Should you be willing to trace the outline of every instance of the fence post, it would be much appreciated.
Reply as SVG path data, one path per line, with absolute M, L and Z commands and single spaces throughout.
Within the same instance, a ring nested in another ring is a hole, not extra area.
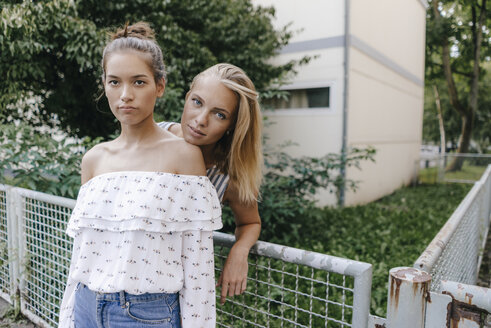
M 444 179 L 444 173 L 446 165 L 446 155 L 444 154 L 440 154 L 437 158 L 437 182 L 441 183 Z
M 426 299 L 430 289 L 431 275 L 421 270 L 408 267 L 398 267 L 390 270 L 387 312 L 387 320 L 388 328 L 424 328 L 424 322 L 426 306 Z
M 19 202 L 20 200 L 17 189 L 13 187 L 8 187 L 7 192 L 7 221 L 8 243 L 9 274 L 10 286 L 10 300 L 13 305 L 16 312 L 20 310 L 19 287 L 20 273 L 20 260 L 18 236 L 19 215 L 18 211 L 21 207 Z

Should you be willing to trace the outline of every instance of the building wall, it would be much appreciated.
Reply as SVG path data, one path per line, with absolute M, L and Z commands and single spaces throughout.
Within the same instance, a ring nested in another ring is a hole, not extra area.
M 276 10 L 275 27 L 280 28 L 292 22 L 290 30 L 299 31 L 273 62 L 280 63 L 307 55 L 315 57 L 310 63 L 298 68 L 298 74 L 291 80 L 291 86 L 296 87 L 327 83 L 331 88 L 331 106 L 328 110 L 304 109 L 265 111 L 268 123 L 265 129 L 270 145 L 293 141 L 299 145 L 288 148 L 288 152 L 294 156 L 320 156 L 341 150 L 343 141 L 343 108 L 345 72 L 345 25 L 346 5 L 349 4 L 349 57 L 347 117 L 347 145 L 363 147 L 369 145 L 377 148 L 376 163 L 362 163 L 362 171 L 347 169 L 347 178 L 362 181 L 356 193 L 348 192 L 345 199 L 347 205 L 368 202 L 389 193 L 410 181 L 414 174 L 413 164 L 418 157 L 421 138 L 423 97 L 425 18 L 425 0 L 304 0 L 300 6 L 298 0 L 253 0 L 255 5 L 274 6 Z M 335 197 L 326 191 L 320 191 L 317 195 L 321 205 L 337 203 Z
M 344 34 L 344 0 L 302 0 L 301 3 L 297 0 L 251 0 L 257 6 L 269 7 L 273 6 L 276 11 L 276 19 L 274 23 L 276 27 L 282 27 L 291 23 L 291 31 L 300 31 L 292 37 L 291 43 L 302 41 L 319 39 L 331 36 L 338 36 Z
M 293 156 L 315 156 L 319 157 L 328 153 L 339 152 L 342 146 L 342 121 L 344 68 L 343 63 L 344 57 L 344 0 L 303 0 L 300 6 L 298 0 L 253 0 L 254 5 L 274 6 L 276 10 L 276 16 L 275 27 L 280 28 L 291 23 L 290 30 L 296 31 L 288 46 L 273 60 L 277 63 L 282 63 L 294 59 L 299 59 L 306 55 L 313 56 L 311 62 L 298 68 L 298 73 L 291 81 L 294 87 L 304 86 L 309 87 L 323 85 L 330 87 L 330 109 L 294 109 L 271 111 L 266 111 L 267 123 L 265 131 L 268 137 L 268 144 L 272 146 L 291 141 L 297 144 L 284 149 Z M 336 197 L 327 191 L 320 191 L 317 196 L 321 205 L 336 204 Z
M 272 145 L 282 144 L 288 141 L 293 141 L 298 145 L 289 147 L 288 152 L 294 156 L 321 156 L 330 152 L 340 152 L 342 140 L 343 70 L 341 63 L 343 54 L 342 48 L 335 48 L 301 53 L 309 55 L 316 55 L 320 57 L 314 60 L 307 66 L 301 68 L 293 83 L 295 86 L 301 85 L 310 86 L 318 84 L 329 85 L 331 98 L 329 109 L 297 109 L 269 110 L 265 111 L 267 122 L 265 132 L 269 138 L 268 142 Z M 280 60 L 288 60 L 299 57 L 297 53 L 283 54 Z
M 356 169 L 347 169 L 347 177 L 361 182 L 359 192 L 347 192 L 345 204 L 349 205 L 369 202 L 381 197 L 410 182 L 416 174 L 415 164 L 418 160 L 422 134 L 422 120 L 424 96 L 424 52 L 426 7 L 421 0 L 381 0 L 368 2 L 363 0 L 351 0 L 350 13 L 350 28 L 351 42 L 349 62 L 349 87 L 347 140 L 349 146 L 373 146 L 377 149 L 376 163 L 363 163 L 361 172 Z M 400 19 L 404 16 L 412 19 Z
M 298 73 L 291 82 L 296 86 L 328 85 L 331 89 L 331 105 L 329 109 L 293 109 L 265 112 L 268 122 L 265 131 L 271 145 L 283 144 L 288 141 L 293 141 L 299 146 L 292 146 L 288 150 L 293 156 L 321 156 L 330 152 L 339 152 L 341 148 L 342 136 L 342 120 L 343 78 L 344 73 L 343 64 L 343 49 L 342 45 L 344 30 L 344 0 L 305 0 L 300 7 L 297 0 L 253 0 L 255 5 L 268 6 L 275 6 L 276 12 L 275 28 L 279 28 L 291 24 L 290 30 L 296 31 L 290 43 L 274 61 L 279 64 L 294 59 L 299 59 L 307 55 L 313 58 L 310 63 L 298 68 Z

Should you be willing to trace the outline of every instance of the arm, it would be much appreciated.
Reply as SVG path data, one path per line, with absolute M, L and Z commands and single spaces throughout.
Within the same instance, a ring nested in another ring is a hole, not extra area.
M 216 316 L 214 276 L 214 262 L 213 235 L 211 231 L 184 231 L 182 234 L 182 262 L 184 278 L 183 287 L 180 292 L 180 305 L 182 325 L 183 328 L 215 328 L 216 320 Z
M 261 221 L 259 215 L 257 202 L 246 204 L 240 201 L 237 190 L 232 186 L 229 186 L 226 191 L 224 200 L 227 201 L 234 214 L 236 225 L 235 233 L 236 241 L 230 251 L 224 266 L 223 271 L 218 281 L 217 286 L 221 286 L 221 294 L 220 303 L 224 304 L 227 296 L 239 295 L 245 291 L 247 284 L 248 262 L 247 262 L 250 249 L 259 238 L 261 227 Z

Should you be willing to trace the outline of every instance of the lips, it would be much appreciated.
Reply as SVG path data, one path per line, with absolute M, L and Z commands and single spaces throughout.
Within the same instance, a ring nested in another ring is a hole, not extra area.
M 127 112 L 135 110 L 137 108 L 130 106 L 119 106 L 118 109 L 124 112 Z
M 206 136 L 206 134 L 205 134 L 198 129 L 195 128 L 189 125 L 188 124 L 189 130 L 190 128 L 191 134 L 192 134 L 199 137 L 200 136 Z

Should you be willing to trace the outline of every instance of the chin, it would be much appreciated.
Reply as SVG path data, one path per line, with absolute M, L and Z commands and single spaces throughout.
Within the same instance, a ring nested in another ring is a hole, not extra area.
M 189 136 L 183 135 L 183 137 L 182 137 L 187 143 L 199 146 L 200 145 L 202 144 L 195 139 Z

